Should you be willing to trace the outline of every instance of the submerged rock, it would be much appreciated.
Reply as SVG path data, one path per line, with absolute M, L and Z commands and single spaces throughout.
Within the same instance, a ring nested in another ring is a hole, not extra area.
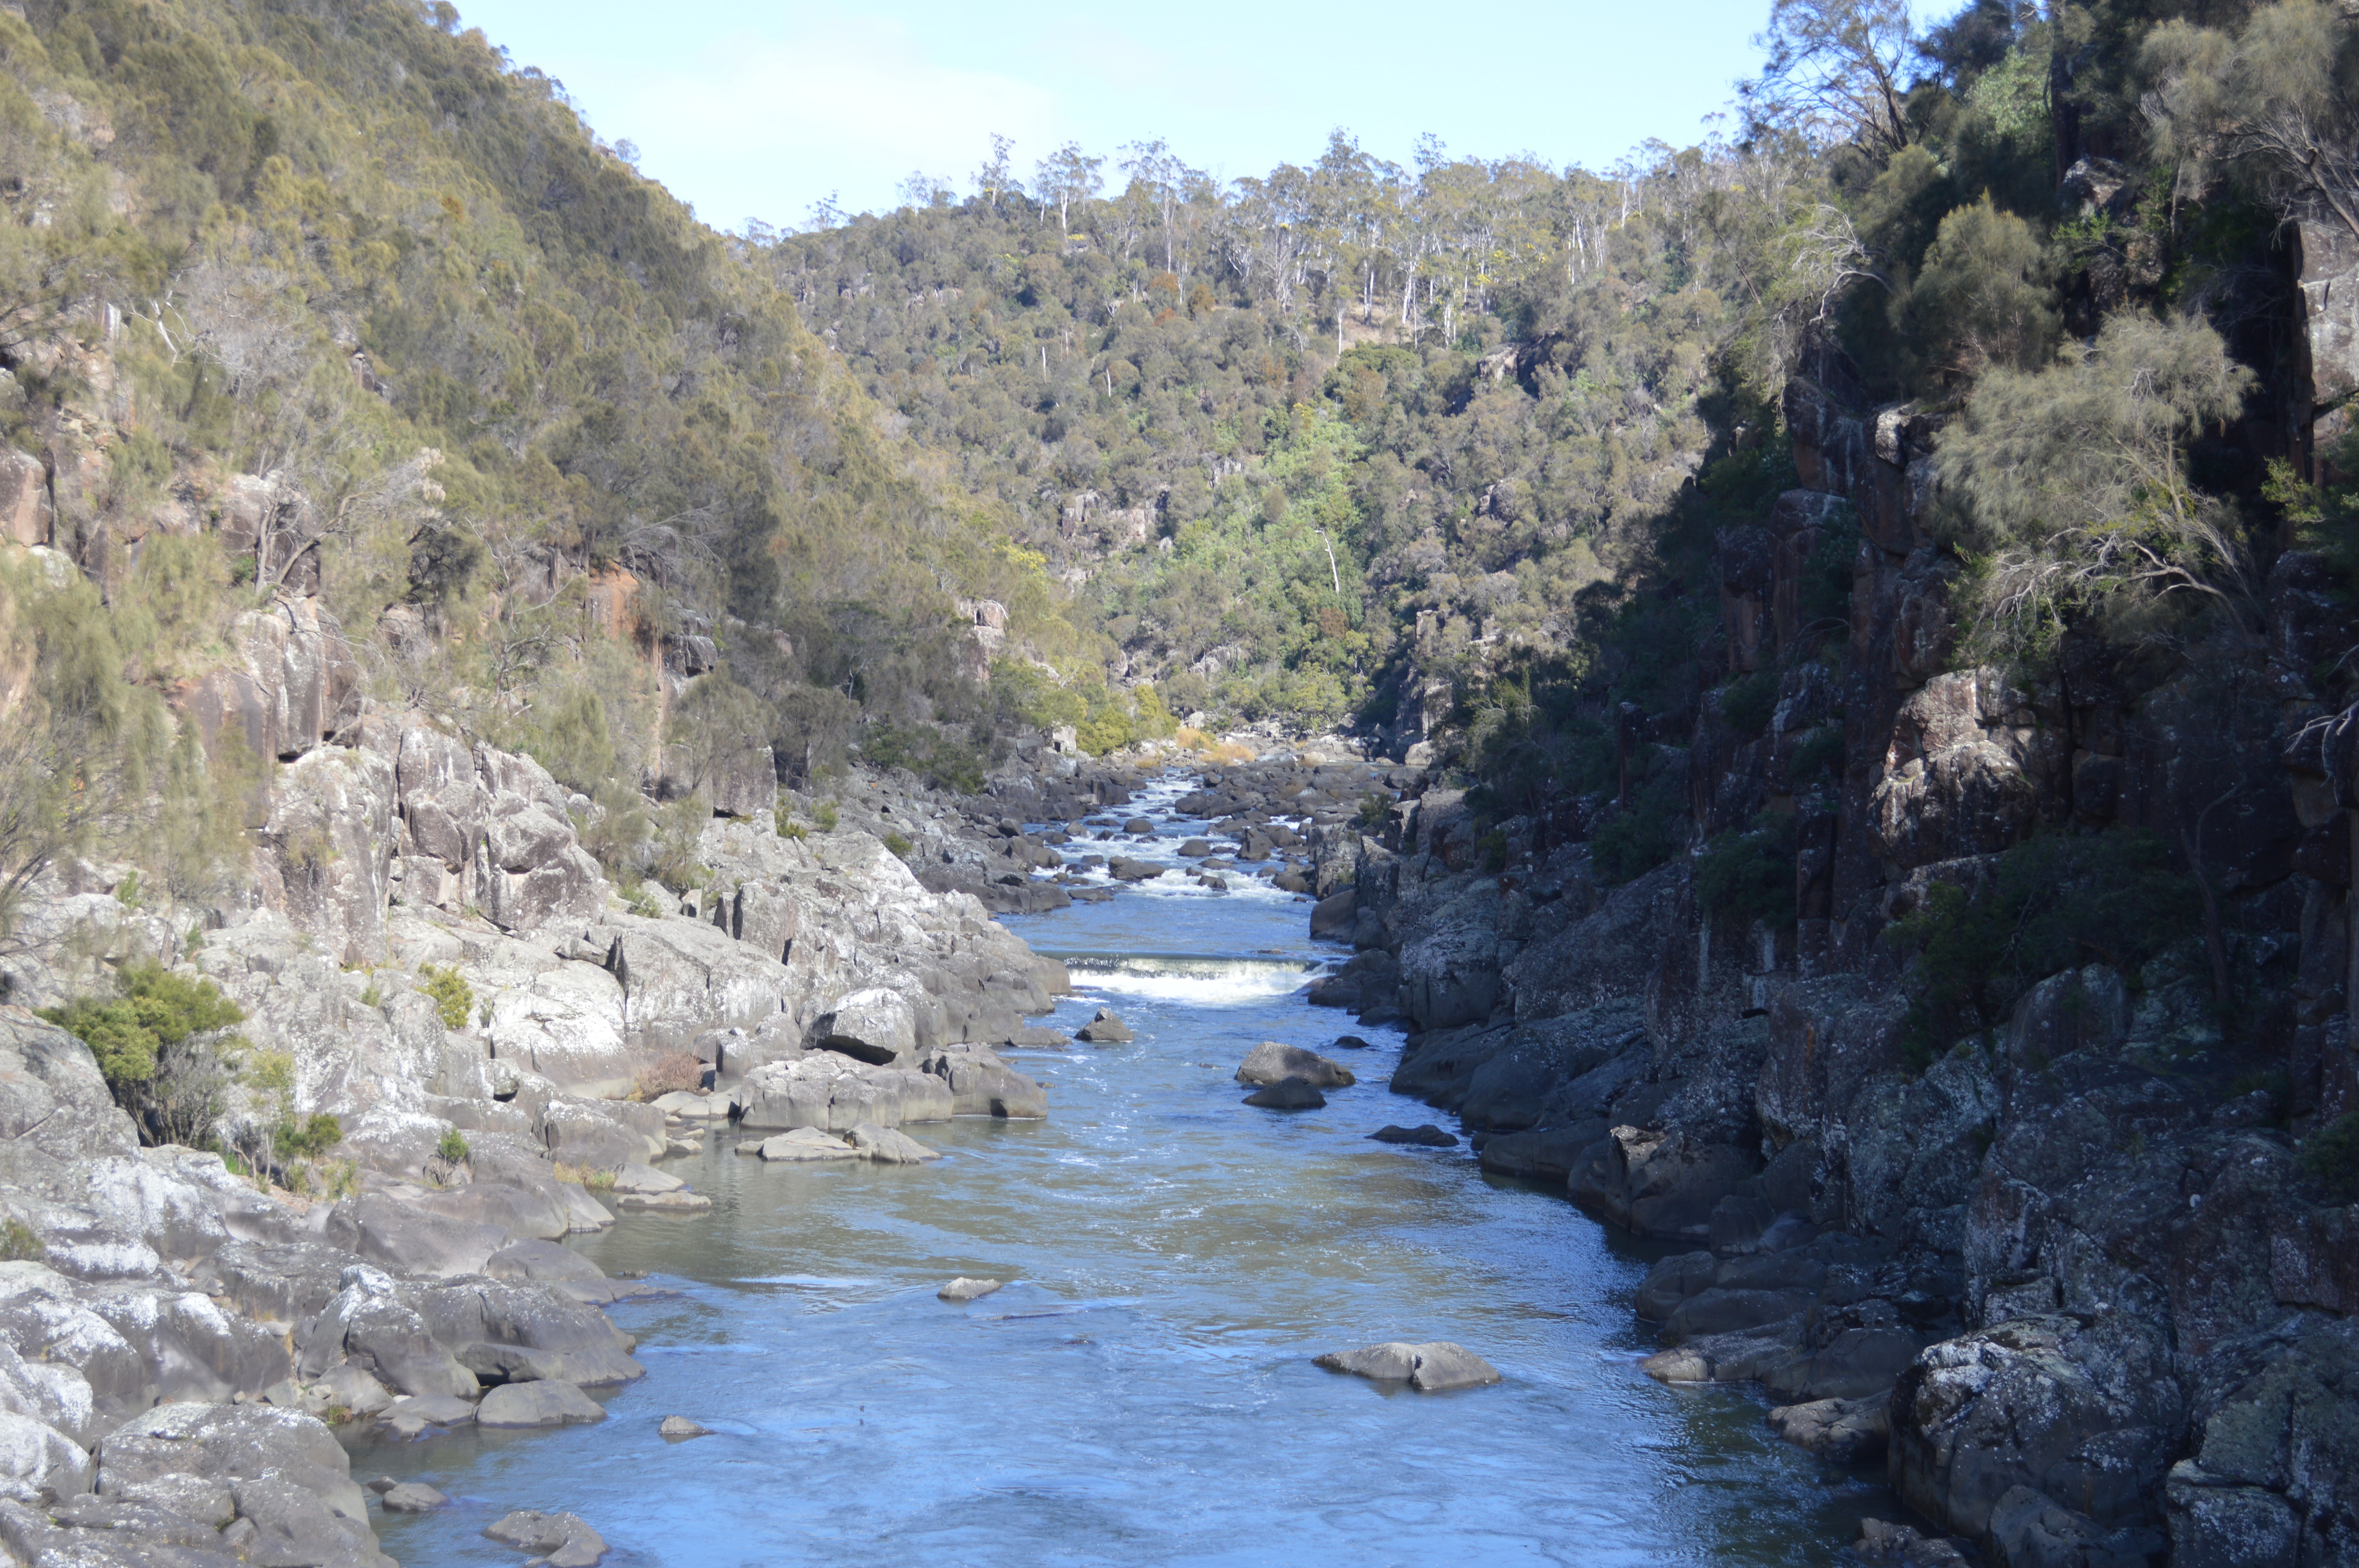
M 682 1440 L 712 1434 L 711 1430 L 690 1419 L 675 1415 L 664 1418 L 658 1428 L 659 1435 L 667 1439 Z
M 1502 1381 L 1500 1373 L 1483 1358 L 1451 1342 L 1407 1343 L 1388 1342 L 1353 1351 L 1325 1354 L 1315 1358 L 1316 1366 L 1382 1381 L 1407 1381 L 1411 1387 L 1425 1391 L 1485 1386 Z
M 543 1555 L 551 1568 L 592 1568 L 606 1551 L 605 1541 L 579 1517 L 570 1512 L 551 1515 L 534 1510 L 519 1510 L 507 1515 L 484 1529 L 483 1535 L 495 1541 Z
M 996 1280 L 970 1278 L 962 1276 L 953 1280 L 938 1291 L 939 1299 L 955 1303 L 964 1303 L 1002 1289 L 1002 1282 Z
M 1270 1084 L 1246 1098 L 1245 1104 L 1263 1108 L 1293 1109 L 1322 1108 L 1327 1103 L 1324 1096 L 1318 1087 L 1302 1078 L 1291 1077 Z
M 1455 1147 L 1459 1141 L 1456 1136 L 1431 1123 L 1426 1123 L 1413 1129 L 1389 1124 L 1368 1136 L 1371 1140 L 1389 1143 L 1441 1148 Z
M 424 1513 L 443 1507 L 449 1502 L 448 1497 L 432 1487 L 420 1483 L 412 1482 L 397 1485 L 384 1491 L 381 1497 L 381 1505 L 386 1511 L 399 1513 Z
M 1771 1410 L 1766 1422 L 1778 1437 L 1833 1464 L 1853 1464 L 1879 1460 L 1885 1455 L 1889 1437 L 1889 1397 L 1872 1397 L 1857 1400 L 1822 1400 Z

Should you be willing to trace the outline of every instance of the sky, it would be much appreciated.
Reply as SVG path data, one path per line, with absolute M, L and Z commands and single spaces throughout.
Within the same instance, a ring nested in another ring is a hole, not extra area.
M 997 132 L 1014 140 L 1013 161 L 1028 179 L 1037 162 L 1069 139 L 1115 166 L 1122 145 L 1161 137 L 1188 164 L 1227 179 L 1316 159 L 1338 125 L 1375 156 L 1408 165 L 1420 135 L 1437 135 L 1453 156 L 1538 155 L 1548 163 L 1604 168 L 1649 137 L 1681 145 L 1699 139 L 1757 59 L 1750 40 L 1765 21 L 1769 0 L 1490 0 L 1472 5 L 1205 0 L 1175 8 L 939 0 L 461 0 L 462 27 L 479 27 L 515 60 L 556 76 L 600 136 L 637 146 L 640 168 L 690 202 L 706 223 L 734 231 L 755 218 L 782 228 L 810 225 L 815 204 L 832 199 L 846 211 L 891 210 L 913 171 L 966 190 Z

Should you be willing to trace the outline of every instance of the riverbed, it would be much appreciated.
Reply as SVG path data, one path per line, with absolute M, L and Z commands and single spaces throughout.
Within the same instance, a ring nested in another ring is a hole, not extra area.
M 1307 903 L 1239 871 L 1222 893 L 1169 876 L 1102 903 L 1006 922 L 1038 950 L 1067 958 L 1077 990 L 1047 1022 L 1069 1033 L 1104 1004 L 1136 1033 L 1135 1044 L 1005 1053 L 1050 1090 L 1047 1121 L 915 1124 L 906 1130 L 948 1157 L 926 1167 L 776 1166 L 736 1156 L 725 1131 L 669 1168 L 716 1202 L 697 1219 L 633 1217 L 576 1244 L 612 1274 L 642 1270 L 679 1294 L 615 1310 L 650 1376 L 610 1398 L 605 1422 L 552 1433 L 457 1434 L 354 1451 L 353 1474 L 429 1479 L 454 1498 L 442 1512 L 378 1520 L 385 1549 L 411 1568 L 521 1563 L 479 1530 L 516 1507 L 579 1512 L 609 1541 L 615 1567 L 907 1562 L 970 1564 L 1773 1564 L 1831 1563 L 1886 1494 L 1864 1477 L 1829 1470 L 1767 1434 L 1760 1401 L 1731 1389 L 1669 1390 L 1636 1370 L 1653 1345 L 1627 1304 L 1649 1259 L 1542 1187 L 1483 1176 L 1468 1152 L 1370 1142 L 1379 1126 L 1449 1120 L 1386 1089 L 1402 1037 L 1306 1004 L 1303 986 L 1341 951 L 1307 937 Z M 1458 1340 L 1501 1368 L 1500 1386 L 1429 1396 L 1318 1369 L 1314 1355 L 1387 1340 Z M 1318 1111 L 1248 1108 L 1234 1066 L 1264 1038 L 1328 1051 L 1359 1075 Z M 1186 783 L 1172 779 L 1135 804 L 1158 820 L 1158 842 L 1121 852 L 1171 862 L 1192 825 L 1169 814 Z M 956 1274 L 1008 1281 L 999 1292 L 954 1307 L 934 1293 Z M 655 1427 L 666 1414 L 690 1416 L 714 1435 L 667 1443 Z M 1370 1044 L 1333 1048 L 1347 1029 Z

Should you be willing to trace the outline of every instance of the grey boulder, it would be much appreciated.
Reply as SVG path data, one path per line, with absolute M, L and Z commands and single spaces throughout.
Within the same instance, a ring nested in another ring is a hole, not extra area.
M 1327 1103 L 1324 1096 L 1317 1087 L 1303 1078 L 1290 1077 L 1275 1082 L 1247 1097 L 1245 1103 L 1257 1108 L 1294 1110 L 1323 1108 Z
M 476 1411 L 477 1424 L 489 1429 L 541 1428 L 597 1422 L 605 1419 L 605 1411 L 573 1384 L 548 1379 L 501 1384 L 488 1391 Z
M 1389 1124 L 1369 1135 L 1371 1140 L 1388 1143 L 1442 1148 L 1454 1147 L 1459 1141 L 1458 1137 L 1429 1122 L 1413 1129 Z
M 970 1278 L 962 1276 L 954 1279 L 937 1292 L 939 1299 L 959 1304 L 962 1304 L 1002 1289 L 1002 1282 L 996 1280 Z
M 381 1505 L 386 1512 L 424 1513 L 444 1506 L 449 1502 L 448 1497 L 432 1487 L 415 1482 L 397 1485 L 385 1491 L 381 1497 Z
M 849 1135 L 853 1148 L 860 1157 L 877 1163 L 893 1164 L 916 1164 L 942 1158 L 939 1152 L 927 1147 L 897 1130 L 881 1128 L 864 1122 L 853 1128 Z
M 534 1510 L 519 1510 L 507 1515 L 484 1529 L 483 1535 L 495 1541 L 543 1555 L 552 1568 L 591 1568 L 603 1554 L 606 1543 L 582 1520 L 572 1513 L 548 1514 Z
M 1133 1032 L 1109 1009 L 1101 1008 L 1073 1036 L 1079 1042 L 1097 1044 L 1131 1043 L 1136 1039 Z
M 658 1428 L 659 1435 L 667 1439 L 684 1440 L 711 1434 L 711 1430 L 690 1419 L 675 1415 L 664 1418 Z
M 1234 1078 L 1241 1083 L 1268 1086 L 1288 1079 L 1299 1079 L 1317 1087 L 1348 1087 L 1357 1081 L 1351 1070 L 1336 1061 L 1308 1050 L 1274 1042 L 1264 1042 L 1256 1045 L 1237 1070 Z
M 1406 1343 L 1389 1342 L 1352 1351 L 1321 1355 L 1314 1360 L 1319 1367 L 1383 1381 L 1403 1381 L 1424 1392 L 1496 1384 L 1502 1376 L 1484 1359 L 1452 1342 Z
M 766 1162 L 788 1162 L 853 1159 L 860 1152 L 840 1137 L 807 1126 L 762 1140 L 739 1143 L 738 1152 L 755 1154 Z

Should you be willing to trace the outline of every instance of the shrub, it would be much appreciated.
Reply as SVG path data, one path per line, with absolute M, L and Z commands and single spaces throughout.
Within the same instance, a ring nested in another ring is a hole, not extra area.
M 1392 804 L 1390 797 L 1377 792 L 1371 792 L 1362 797 L 1358 805 L 1358 822 L 1364 831 L 1372 831 L 1382 826 L 1388 816 Z
M 131 1115 L 147 1141 L 201 1144 L 223 1108 L 223 1060 L 234 1061 L 245 1042 L 220 1034 L 245 1015 L 210 979 L 176 975 L 154 962 L 125 965 L 118 976 L 125 994 L 113 999 L 80 999 L 40 1013 L 88 1043 L 116 1103 Z
M 1736 679 L 1723 689 L 1717 704 L 1723 719 L 1740 736 L 1747 740 L 1756 739 L 1766 731 L 1777 708 L 1778 678 L 1775 672 L 1766 670 Z
M 1712 918 L 1743 925 L 1758 919 L 1777 925 L 1790 925 L 1797 917 L 1796 822 L 1792 815 L 1770 813 L 1756 818 L 1745 830 L 1724 833 L 1713 838 L 1697 859 L 1694 887 L 1699 906 Z
M 812 813 L 812 820 L 821 832 L 832 832 L 837 829 L 839 822 L 838 812 L 833 803 L 822 801 Z
M 642 1100 L 651 1100 L 664 1094 L 678 1091 L 695 1092 L 701 1087 L 704 1065 L 691 1054 L 682 1049 L 665 1053 L 638 1072 L 635 1087 L 636 1097 Z
M 1981 884 L 1972 889 L 1947 882 L 1934 882 L 1920 907 L 1888 927 L 1884 940 L 1917 957 L 1907 983 L 1913 998 L 1908 1031 L 1919 1051 L 1936 1054 L 1971 1031 L 1997 1026 L 2025 989 L 2049 975 L 2095 960 L 2132 974 L 2166 947 L 2201 929 L 2199 892 L 2160 838 L 2149 833 L 2120 829 L 2088 837 L 2041 835 L 2000 854 Z
M 910 840 L 897 831 L 888 831 L 883 840 L 884 846 L 896 857 L 907 860 L 913 851 L 914 846 Z
M 340 1122 L 333 1115 L 321 1112 L 313 1114 L 299 1122 L 289 1117 L 279 1123 L 274 1133 L 274 1150 L 283 1161 L 314 1160 L 342 1141 L 342 1133 Z
M 1841 724 L 1828 724 L 1810 730 L 1794 744 L 1788 762 L 1788 783 L 1791 789 L 1801 790 L 1822 780 L 1840 781 L 1844 759 L 1844 737 Z
M 802 840 L 808 838 L 808 830 L 800 824 L 793 820 L 788 807 L 782 805 L 774 811 L 774 828 L 779 838 L 796 840 Z
M 439 1139 L 435 1156 L 447 1166 L 455 1167 L 464 1163 L 471 1158 L 472 1147 L 460 1130 L 454 1127 L 446 1130 Z
M 1635 800 L 1593 832 L 1591 841 L 1593 866 L 1601 881 L 1610 885 L 1629 881 L 1669 860 L 1686 839 L 1686 824 L 1680 780 L 1668 770 L 1642 785 Z
M 438 966 L 422 964 L 419 971 L 422 988 L 434 1003 L 440 1022 L 448 1031 L 466 1028 L 473 1005 L 473 995 L 471 986 L 453 966 Z
M 2347 1115 L 2312 1133 L 2302 1144 L 2299 1158 L 2303 1170 L 2321 1187 L 2331 1201 L 2339 1204 L 2359 1203 L 2359 1111 Z
M 0 1261 L 45 1261 L 47 1258 L 46 1244 L 33 1228 L 21 1219 L 11 1217 L 0 1224 Z

